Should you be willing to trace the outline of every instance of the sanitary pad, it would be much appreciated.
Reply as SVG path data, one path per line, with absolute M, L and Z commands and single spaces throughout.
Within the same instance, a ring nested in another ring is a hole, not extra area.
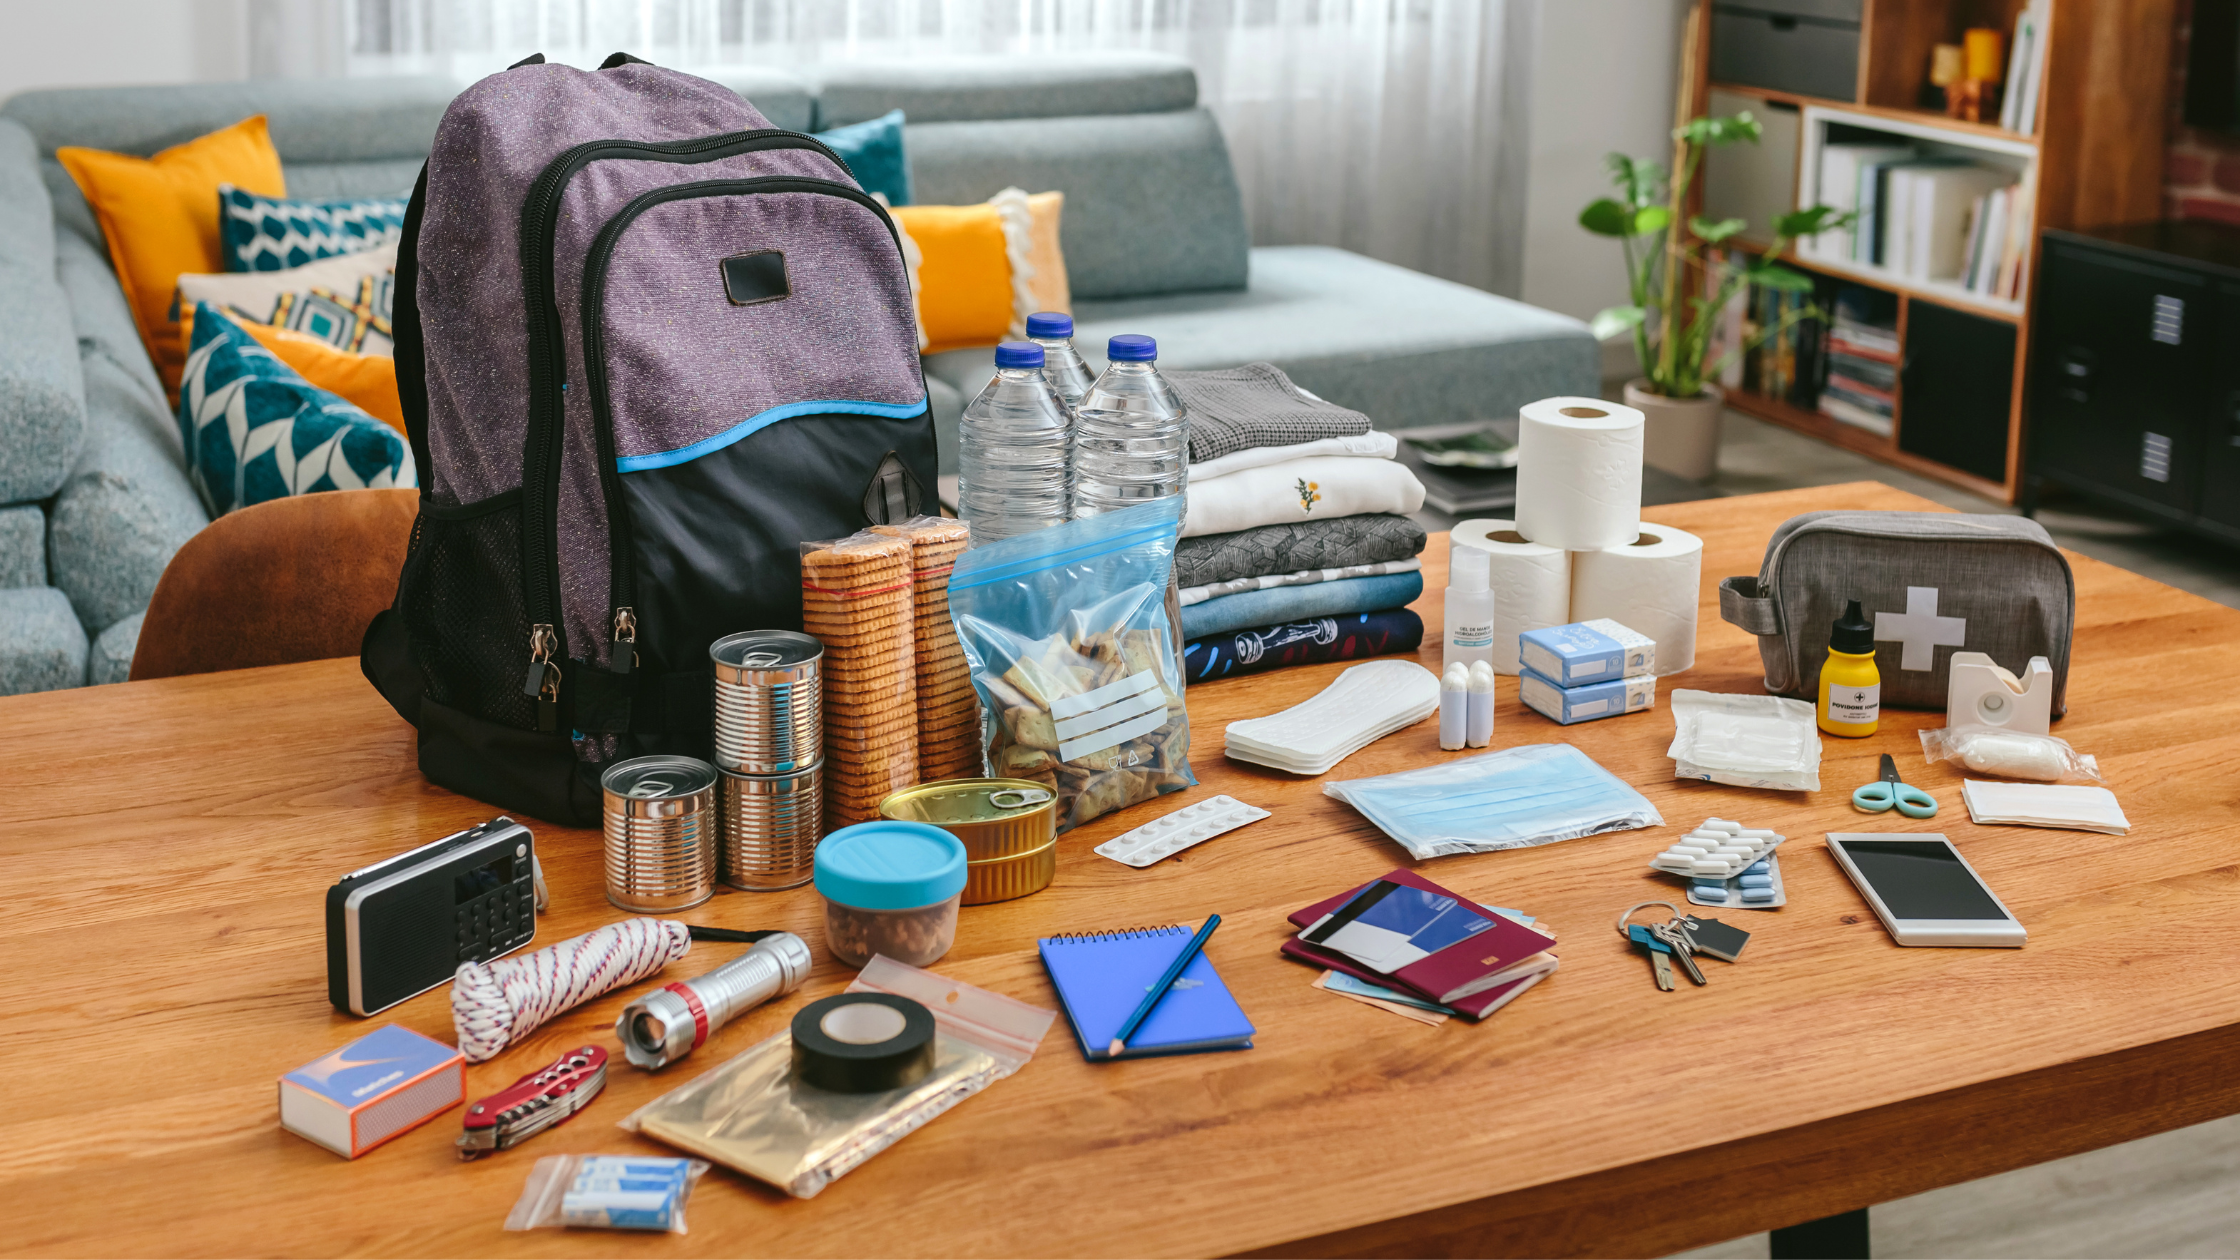
M 1382 660 L 1348 668 L 1322 692 L 1300 704 L 1270 716 L 1231 723 L 1225 732 L 1225 753 L 1231 758 L 1309 776 L 1323 774 L 1361 747 L 1437 713 L 1440 685 L 1438 676 L 1416 663 L 1400 660 Z

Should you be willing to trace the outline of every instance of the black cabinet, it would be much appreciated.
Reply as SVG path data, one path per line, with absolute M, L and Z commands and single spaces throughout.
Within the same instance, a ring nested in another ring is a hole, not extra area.
M 1899 449 L 1969 472 L 1994 483 L 2004 483 L 2015 360 L 2016 326 L 1916 298 L 1909 303 L 1900 377 L 1902 413 L 1897 434 Z
M 2040 485 L 2054 483 L 2136 509 L 2153 517 L 2240 541 L 2240 230 L 2216 224 L 2170 222 L 2078 232 L 2048 230 L 2043 243 L 2029 378 L 2026 508 Z

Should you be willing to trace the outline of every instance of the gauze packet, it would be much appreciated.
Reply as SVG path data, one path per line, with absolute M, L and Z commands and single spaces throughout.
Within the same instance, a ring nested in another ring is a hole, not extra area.
M 1746 787 L 1798 791 L 1818 791 L 1821 748 L 1812 706 L 1802 701 L 1767 695 L 1730 694 L 1681 689 L 1669 694 L 1676 730 L 1667 754 L 1674 760 L 1674 777 Z

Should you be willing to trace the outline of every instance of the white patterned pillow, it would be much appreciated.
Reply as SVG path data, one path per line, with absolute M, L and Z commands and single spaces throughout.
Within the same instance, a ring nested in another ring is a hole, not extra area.
M 396 246 L 394 242 L 361 252 L 324 259 L 284 271 L 181 275 L 178 282 L 177 307 L 190 310 L 196 302 L 208 302 L 240 322 L 279 326 L 310 335 L 348 352 L 388 356 L 394 352 L 390 335 Z
M 360 252 L 400 239 L 408 197 L 314 201 L 266 197 L 223 183 L 218 186 L 223 257 L 228 272 L 279 271 L 329 257 Z

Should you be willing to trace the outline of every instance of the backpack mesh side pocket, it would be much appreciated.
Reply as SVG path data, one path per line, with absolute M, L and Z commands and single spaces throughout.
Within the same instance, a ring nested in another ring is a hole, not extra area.
M 513 491 L 461 508 L 422 507 L 401 576 L 397 604 L 430 700 L 485 720 L 522 730 L 537 729 L 535 699 L 522 693 L 522 678 L 528 662 L 528 624 L 521 582 L 521 531 L 519 494 Z

